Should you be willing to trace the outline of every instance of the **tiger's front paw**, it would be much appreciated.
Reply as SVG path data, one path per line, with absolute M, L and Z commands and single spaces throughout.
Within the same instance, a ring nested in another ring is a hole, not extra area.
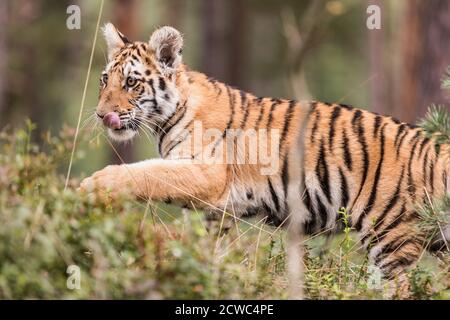
M 82 192 L 99 196 L 103 201 L 111 201 L 123 196 L 132 195 L 134 189 L 133 174 L 130 168 L 125 165 L 110 165 L 101 170 L 96 172 L 91 176 L 85 179 L 81 182 L 79 190 Z

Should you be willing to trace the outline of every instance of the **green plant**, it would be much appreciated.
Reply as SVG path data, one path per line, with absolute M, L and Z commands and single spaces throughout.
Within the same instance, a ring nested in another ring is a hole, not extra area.
M 34 125 L 27 123 L 24 129 L 0 133 L 0 299 L 71 299 L 75 298 L 96 299 L 163 298 L 214 299 L 218 298 L 239 299 L 283 299 L 288 297 L 288 280 L 285 271 L 285 232 L 262 225 L 262 221 L 252 220 L 234 227 L 225 235 L 207 230 L 200 212 L 193 211 L 185 219 L 176 208 L 126 199 L 106 205 L 94 198 L 81 195 L 76 192 L 79 181 L 73 178 L 64 192 L 65 178 L 63 174 L 72 145 L 74 130 L 65 127 L 58 136 L 44 135 L 45 144 L 39 147 L 29 139 Z M 308 298 L 325 299 L 361 299 L 383 298 L 383 291 L 370 289 L 366 283 L 369 276 L 366 266 L 366 256 L 360 252 L 358 242 L 350 227 L 348 212 L 342 208 L 340 213 L 345 233 L 331 241 L 322 236 L 315 236 L 307 240 L 306 275 L 306 292 Z M 429 277 L 414 275 L 417 287 L 427 278 L 432 290 L 416 293 L 419 298 L 447 298 L 449 293 L 444 281 L 448 272 L 448 257 L 444 254 L 437 263 L 433 260 L 423 261 L 428 266 L 432 266 Z M 67 267 L 77 265 L 81 271 L 81 287 L 78 291 L 67 288 Z M 328 241 L 328 249 L 319 253 L 318 248 Z M 84 155 L 82 150 L 75 155 L 77 160 Z

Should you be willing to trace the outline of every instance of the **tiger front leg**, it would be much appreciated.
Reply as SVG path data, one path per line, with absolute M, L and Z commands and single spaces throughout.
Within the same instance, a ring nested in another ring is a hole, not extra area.
M 182 160 L 170 160 L 154 159 L 132 164 L 108 166 L 82 181 L 80 188 L 82 191 L 95 193 L 109 200 L 113 200 L 122 195 L 129 194 L 138 198 L 159 201 L 172 200 L 188 204 L 194 203 L 198 208 L 215 207 L 226 186 L 226 166 L 216 165 L 196 164 Z

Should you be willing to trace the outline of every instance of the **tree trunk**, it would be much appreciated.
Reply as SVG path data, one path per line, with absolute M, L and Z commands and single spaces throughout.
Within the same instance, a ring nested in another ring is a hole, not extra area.
M 167 3 L 166 9 L 167 15 L 166 13 L 168 24 L 171 26 L 181 31 L 183 28 L 184 19 L 184 15 L 186 7 L 186 1 L 184 0 L 168 0 Z
M 450 36 L 450 2 L 446 0 L 423 1 L 419 0 L 410 0 L 405 7 L 406 17 L 403 31 L 404 35 L 402 67 L 401 86 L 399 100 L 397 104 L 402 120 L 413 122 L 424 115 L 430 104 L 448 104 L 448 97 L 445 91 L 441 89 L 441 80 L 450 63 Z
M 238 0 L 229 0 L 228 2 L 230 6 L 228 22 L 229 20 L 229 27 L 228 36 L 229 40 L 228 57 L 228 62 L 229 66 L 228 71 L 228 80 L 230 84 L 243 90 L 247 90 L 249 89 L 246 82 L 245 73 L 245 56 L 248 50 L 247 46 L 248 42 L 246 38 L 248 28 L 247 24 L 249 17 L 249 11 L 246 1 Z
M 6 83 L 7 61 L 7 44 L 6 40 L 7 36 L 7 32 L 8 6 L 8 1 L 0 1 L 0 114 L 5 114 L 6 98 Z M 5 123 L 0 123 L 0 127 Z
M 208 75 L 226 83 L 244 89 L 248 89 L 245 68 L 246 66 L 244 56 L 246 53 L 246 44 L 247 30 L 246 23 L 249 18 L 249 13 L 247 1 L 233 0 L 226 1 L 220 0 L 203 0 L 203 8 L 204 24 L 203 28 L 202 71 Z
M 44 127 L 44 117 L 45 113 L 42 104 L 42 98 L 39 92 L 39 87 L 35 84 L 39 83 L 38 64 L 33 62 L 36 58 L 37 48 L 38 43 L 25 36 L 22 38 L 20 37 L 14 41 L 14 46 L 10 52 L 15 52 L 16 58 L 19 63 L 20 73 L 26 75 L 22 77 L 12 70 L 7 72 L 8 76 L 12 78 L 16 77 L 14 88 L 10 87 L 6 88 L 10 96 L 18 101 L 18 106 L 27 112 L 32 122 L 36 123 L 39 129 Z M 14 18 L 10 20 L 13 32 L 23 32 L 23 26 L 29 26 L 38 22 L 42 14 L 42 1 L 21 0 L 13 4 L 16 6 L 13 11 Z M 33 132 L 33 139 L 38 137 L 38 131 Z M 8 3 L 13 6 L 12 2 Z M 10 112 L 14 112 L 12 109 Z
M 228 52 L 226 43 L 227 29 L 226 21 L 224 12 L 225 10 L 225 2 L 221 0 L 203 0 L 202 16 L 204 17 L 203 35 L 202 62 L 201 70 L 209 76 L 216 78 L 221 81 L 227 81 L 227 70 L 226 57 Z
M 370 72 L 370 89 L 371 95 L 370 100 L 370 110 L 382 114 L 389 114 L 388 105 L 388 100 L 386 96 L 386 84 L 388 80 L 385 73 L 383 56 L 384 50 L 384 28 L 379 29 L 368 30 L 369 46 Z M 378 5 L 380 8 L 383 15 L 384 12 L 382 2 L 381 0 L 369 0 L 367 5 L 371 4 Z

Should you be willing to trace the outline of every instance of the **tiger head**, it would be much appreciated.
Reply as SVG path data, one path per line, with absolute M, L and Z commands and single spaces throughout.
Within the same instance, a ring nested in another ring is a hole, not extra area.
M 134 137 L 140 127 L 154 132 L 158 128 L 175 112 L 180 100 L 180 93 L 176 85 L 177 74 L 182 70 L 182 52 L 183 40 L 181 34 L 172 27 L 163 27 L 155 31 L 150 38 L 149 42 L 131 42 L 110 23 L 104 26 L 103 31 L 107 46 L 108 62 L 100 78 L 100 86 L 99 101 L 96 110 L 97 117 L 101 119 L 107 130 L 109 136 L 115 140 L 124 141 Z

